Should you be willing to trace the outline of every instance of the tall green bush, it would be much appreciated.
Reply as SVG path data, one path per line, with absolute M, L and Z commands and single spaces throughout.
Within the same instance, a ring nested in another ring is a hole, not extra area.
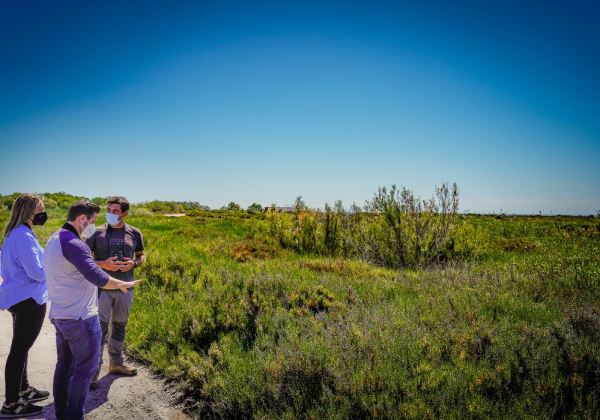
M 326 203 L 324 211 L 312 210 L 305 205 L 300 196 L 296 200 L 292 222 L 288 214 L 270 212 L 268 217 L 270 234 L 284 247 L 290 248 L 300 253 L 312 253 L 331 256 L 343 256 L 347 258 L 359 258 L 378 265 L 395 268 L 406 267 L 422 267 L 442 262 L 457 256 L 454 250 L 456 230 L 451 229 L 455 223 L 458 209 L 458 185 L 443 184 L 435 188 L 434 196 L 427 200 L 421 200 L 406 188 L 399 189 L 395 186 L 379 188 L 372 200 L 368 202 L 363 210 L 354 205 L 348 213 L 339 200 L 333 207 Z

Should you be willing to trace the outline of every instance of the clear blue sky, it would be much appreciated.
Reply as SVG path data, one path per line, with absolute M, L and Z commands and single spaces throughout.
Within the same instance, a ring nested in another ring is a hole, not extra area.
M 600 1 L 532 2 L 513 1 L 429 2 L 276 1 L 272 2 L 82 1 L 0 1 L 0 194 L 16 191 L 62 191 L 89 196 L 122 194 L 134 201 L 155 199 L 194 200 L 216 208 L 233 200 L 247 207 L 251 202 L 289 204 L 300 194 L 309 205 L 320 207 L 337 199 L 362 204 L 379 186 L 395 184 L 408 186 L 422 196 L 430 195 L 435 184 L 455 180 L 461 188 L 461 210 L 530 213 L 596 213 L 600 204 Z

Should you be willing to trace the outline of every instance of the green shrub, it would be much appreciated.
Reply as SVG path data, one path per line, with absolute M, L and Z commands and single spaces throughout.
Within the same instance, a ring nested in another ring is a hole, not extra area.
M 292 249 L 299 253 L 309 253 L 350 258 L 357 257 L 375 264 L 393 268 L 410 267 L 423 267 L 457 258 L 468 254 L 468 242 L 462 242 L 457 251 L 454 225 L 457 219 L 458 201 L 458 189 L 455 183 L 452 187 L 445 184 L 435 189 L 435 194 L 430 200 L 419 200 L 406 187 L 400 190 L 393 186 L 390 190 L 380 188 L 373 199 L 367 205 L 364 213 L 355 210 L 347 213 L 339 200 L 335 205 L 335 210 L 326 203 L 324 212 L 308 209 L 299 196 L 296 202 L 293 220 L 290 215 L 272 212 L 268 214 L 269 230 L 282 246 Z

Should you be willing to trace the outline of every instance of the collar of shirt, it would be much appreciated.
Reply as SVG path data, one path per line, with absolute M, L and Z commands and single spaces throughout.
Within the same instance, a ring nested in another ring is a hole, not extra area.
M 74 226 L 67 222 L 62 227 L 62 228 L 70 231 L 76 235 L 76 236 L 80 238 L 80 235 L 77 231 Z
M 116 228 L 107 223 L 107 230 L 113 231 L 120 231 L 126 228 L 127 225 L 125 224 L 120 228 Z
M 30 224 L 24 223 L 22 223 L 22 225 L 29 229 L 31 232 L 32 230 L 32 228 L 28 225 Z

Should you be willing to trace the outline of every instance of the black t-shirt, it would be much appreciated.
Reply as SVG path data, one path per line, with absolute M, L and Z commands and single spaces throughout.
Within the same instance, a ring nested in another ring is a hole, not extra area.
M 125 224 L 123 228 L 116 229 L 107 224 L 97 227 L 94 234 L 85 241 L 93 253 L 96 260 L 105 260 L 113 256 L 118 252 L 122 252 L 123 257 L 127 257 L 134 260 L 136 253 L 144 250 L 143 236 L 139 229 L 129 225 Z M 115 271 L 105 271 L 113 277 L 123 281 L 132 281 L 135 279 L 134 274 L 134 269 L 127 272 Z

